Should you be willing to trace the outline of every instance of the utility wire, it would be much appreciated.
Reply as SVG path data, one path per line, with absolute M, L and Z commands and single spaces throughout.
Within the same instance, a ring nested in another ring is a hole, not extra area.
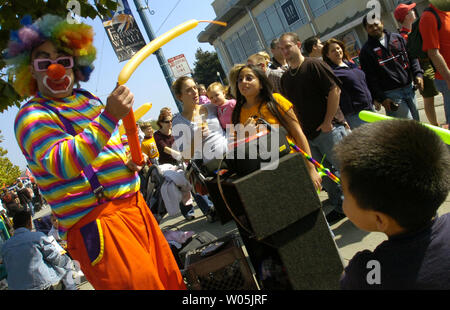
M 98 87 L 101 75 L 101 71 L 102 67 L 103 59 L 104 46 L 105 42 L 106 33 L 107 32 L 103 31 L 103 38 L 101 50 L 100 63 L 100 67 L 98 72 L 98 76 L 96 88 L 95 92 L 97 93 L 98 91 Z
M 158 29 L 156 32 L 156 35 L 168 19 L 172 13 L 174 11 L 181 1 L 182 0 L 178 0 L 178 1 L 169 13 Z

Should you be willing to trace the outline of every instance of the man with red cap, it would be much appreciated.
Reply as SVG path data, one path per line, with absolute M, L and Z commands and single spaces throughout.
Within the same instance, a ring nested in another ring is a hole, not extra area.
M 427 118 L 432 125 L 439 126 L 439 124 L 437 120 L 434 102 L 434 97 L 438 95 L 439 93 L 434 84 L 435 75 L 435 71 L 428 58 L 418 58 L 420 65 L 424 72 L 423 81 L 424 79 L 424 89 L 419 91 L 423 98 L 424 102 L 424 108 Z M 408 36 L 412 30 L 412 26 L 417 17 L 414 8 L 416 7 L 416 3 L 412 3 L 410 4 L 399 4 L 395 10 L 394 15 L 396 19 L 401 25 L 399 32 L 406 41 L 408 41 Z
M 412 23 L 415 21 L 416 17 L 415 11 L 413 10 L 416 6 L 416 3 L 406 4 L 403 3 L 398 5 L 394 12 L 394 16 L 398 22 L 400 22 L 402 27 L 399 32 L 406 41 L 408 39 L 408 35 L 411 31 L 412 27 Z

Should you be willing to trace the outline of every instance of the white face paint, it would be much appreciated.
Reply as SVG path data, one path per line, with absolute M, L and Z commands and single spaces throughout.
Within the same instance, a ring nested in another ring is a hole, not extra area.
M 72 85 L 72 79 L 69 75 L 65 75 L 61 80 L 55 81 L 51 79 L 47 76 L 45 76 L 43 82 L 47 89 L 54 94 L 66 93 L 71 87 Z

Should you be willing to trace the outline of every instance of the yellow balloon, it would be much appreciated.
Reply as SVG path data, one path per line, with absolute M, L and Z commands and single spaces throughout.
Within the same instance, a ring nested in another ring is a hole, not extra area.
M 172 39 L 197 26 L 199 22 L 196 20 L 190 20 L 174 28 L 155 39 L 149 43 L 135 54 L 126 64 L 123 68 L 119 75 L 118 82 L 121 85 L 125 84 L 136 69 L 142 62 L 146 58 Z
M 227 24 L 223 22 L 215 21 L 200 21 L 192 19 L 183 23 L 160 36 L 149 43 L 135 54 L 126 64 L 122 69 L 119 75 L 118 80 L 118 84 L 122 85 L 126 83 L 139 65 L 150 55 L 174 38 L 194 28 L 201 22 L 205 22 L 214 23 L 222 26 L 226 26 Z
M 138 120 L 142 117 L 151 109 L 152 105 L 152 103 L 144 103 L 143 105 L 134 111 L 135 120 L 137 121 Z M 119 132 L 121 136 L 124 135 L 125 135 L 125 129 L 122 123 L 119 127 Z

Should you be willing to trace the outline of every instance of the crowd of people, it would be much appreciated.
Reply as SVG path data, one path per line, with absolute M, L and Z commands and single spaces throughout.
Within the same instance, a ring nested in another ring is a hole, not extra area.
M 449 215 L 436 216 L 436 211 L 448 195 L 450 187 L 447 175 L 450 163 L 448 149 L 434 133 L 420 125 L 415 94 L 415 88 L 428 98 L 437 92 L 425 90 L 434 82 L 425 61 L 409 56 L 405 36 L 411 20 L 405 18 L 415 5 L 400 5 L 394 16 L 404 23 L 402 34 L 386 31 L 381 21 L 362 21 L 369 38 L 360 51 L 360 67 L 348 57 L 344 43 L 334 38 L 322 43 L 318 37 L 305 40 L 304 45 L 296 32 L 285 33 L 271 43 L 272 58 L 265 52 L 256 53 L 230 70 L 227 85 L 215 82 L 207 86 L 198 84 L 192 77 L 184 76 L 173 82 L 172 90 L 184 109 L 173 115 L 169 108 L 160 109 L 156 132 L 148 122 L 140 123 L 143 134 L 141 145 L 148 165 L 179 165 L 180 159 L 195 160 L 204 165 L 223 156 L 234 133 L 229 129 L 240 124 L 255 126 L 258 118 L 286 129 L 286 137 L 342 179 L 342 186 L 326 177 L 322 179 L 313 164 L 304 159 L 313 187 L 317 190 L 325 189 L 329 198 L 324 203 L 333 209 L 326 217 L 329 224 L 346 216 L 361 229 L 386 233 L 389 238 L 373 252 L 365 251 L 356 255 L 342 275 L 341 288 L 374 288 L 366 283 L 366 263 L 372 259 L 382 260 L 383 282 L 377 288 L 449 288 Z M 16 31 L 8 50 L 7 60 L 14 68 L 16 90 L 24 97 L 33 96 L 20 110 L 15 121 L 16 138 L 29 165 L 58 222 L 58 234 L 66 243 L 70 257 L 78 261 L 85 276 L 95 289 L 186 289 L 184 281 L 170 248 L 140 191 L 139 171 L 145 168 L 132 162 L 126 142 L 116 129 L 118 123 L 130 110 L 134 101 L 133 93 L 125 86 L 118 86 L 109 96 L 105 105 L 93 93 L 73 87 L 75 83 L 88 80 L 93 61 L 92 28 L 84 24 L 68 26 L 64 19 L 51 15 L 46 15 L 33 23 L 25 24 L 29 38 Z M 17 267 L 9 247 L 25 238 L 53 271 L 32 282 L 10 287 L 43 289 L 68 275 L 67 259 L 42 235 L 29 235 L 29 213 L 17 212 L 13 217 L 17 232 L 1 250 L 10 279 L 28 279 L 9 271 Z M 430 5 L 441 19 L 439 29 L 433 12 L 425 11 L 420 21 L 424 49 L 435 69 L 434 84 L 443 95 L 447 126 L 449 121 L 450 53 L 448 41 L 450 37 L 449 13 Z M 403 119 L 368 125 L 359 119 L 358 113 L 363 110 L 373 111 L 382 107 L 388 115 Z M 194 194 L 193 198 L 206 216 L 215 211 L 206 195 Z M 187 220 L 193 218 L 193 204 L 183 203 L 178 207 Z M 68 32 L 76 32 L 80 38 L 77 42 L 71 41 Z M 438 125 L 431 115 L 430 122 Z
M 34 182 L 29 183 L 25 186 L 22 181 L 18 181 L 16 186 L 10 189 L 6 188 L 3 189 L 0 197 L 2 205 L 6 209 L 6 213 L 10 218 L 14 217 L 15 213 L 21 210 L 28 210 L 33 216 L 35 213 L 35 211 L 39 211 L 45 204 L 45 199 L 42 195 L 37 184 Z

